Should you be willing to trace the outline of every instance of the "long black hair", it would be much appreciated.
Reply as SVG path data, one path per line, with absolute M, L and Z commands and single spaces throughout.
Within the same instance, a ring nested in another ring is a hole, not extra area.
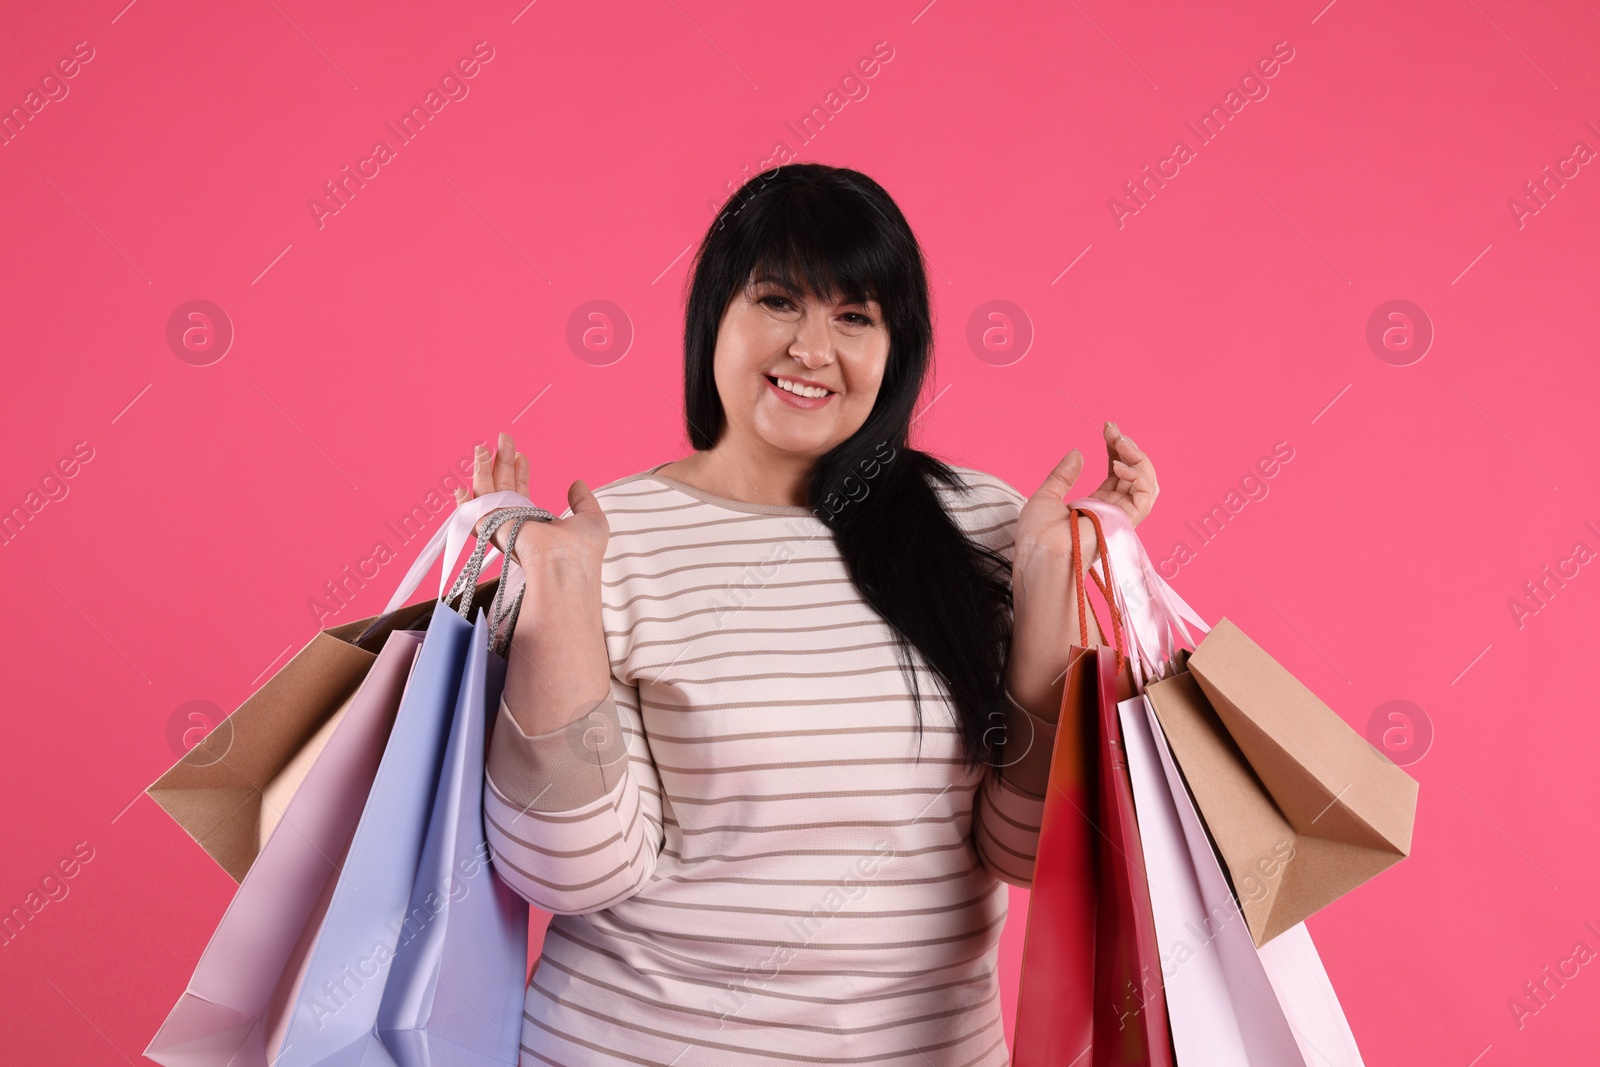
M 932 328 L 924 258 L 910 226 L 888 193 L 870 177 L 851 169 L 806 162 L 779 166 L 750 178 L 720 210 L 695 254 L 685 312 L 685 413 L 690 443 L 699 452 L 713 447 L 726 420 L 714 377 L 714 353 L 720 322 L 731 300 L 757 276 L 774 278 L 790 290 L 830 300 L 878 300 L 891 338 L 888 359 L 873 409 L 858 431 L 814 462 L 807 492 L 812 511 L 830 528 L 856 590 L 895 632 L 898 660 L 909 681 L 921 739 L 921 698 L 911 647 L 921 653 L 954 704 L 968 771 L 990 759 L 1011 633 L 1010 569 L 1004 557 L 969 539 L 941 504 L 934 479 L 959 492 L 971 490 L 949 464 L 907 445 L 910 424 L 931 364 Z

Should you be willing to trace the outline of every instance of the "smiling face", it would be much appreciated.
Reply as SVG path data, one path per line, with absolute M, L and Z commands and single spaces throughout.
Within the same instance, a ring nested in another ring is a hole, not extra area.
M 722 317 L 714 353 L 714 377 L 727 421 L 721 444 L 750 456 L 817 459 L 856 432 L 865 423 L 875 403 L 888 359 L 890 340 L 882 309 L 876 301 L 829 303 L 771 280 L 756 280 L 733 297 Z

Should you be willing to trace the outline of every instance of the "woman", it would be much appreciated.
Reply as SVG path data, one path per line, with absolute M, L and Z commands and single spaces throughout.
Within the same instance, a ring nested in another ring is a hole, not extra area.
M 1078 633 L 1066 498 L 1083 465 L 1073 449 L 1028 499 L 995 477 L 942 463 L 906 444 L 929 364 L 932 332 L 923 260 L 912 230 L 883 188 L 857 171 L 803 163 L 753 177 L 722 209 L 698 251 L 685 318 L 685 416 L 694 454 L 591 490 L 575 481 L 560 520 L 522 525 L 514 550 L 528 582 L 487 763 L 486 828 L 496 872 L 530 902 L 555 914 L 525 998 L 524 1064 L 736 1065 L 819 1062 L 982 1065 L 1007 1063 L 995 967 L 1010 885 L 1029 887 L 1045 784 L 1039 760 L 1018 761 L 1030 745 L 1050 752 L 1069 643 Z M 1151 461 L 1108 422 L 1109 477 L 1093 495 L 1142 520 L 1158 492 Z M 528 461 L 502 433 L 493 456 L 479 449 L 472 494 L 528 487 Z M 1094 550 L 1094 529 L 1080 519 L 1085 555 Z

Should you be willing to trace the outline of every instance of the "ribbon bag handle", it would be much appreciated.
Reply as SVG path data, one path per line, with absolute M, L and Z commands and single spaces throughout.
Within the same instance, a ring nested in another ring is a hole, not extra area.
M 1161 577 L 1145 550 L 1126 514 L 1118 507 L 1091 497 L 1071 502 L 1070 509 L 1086 511 L 1105 521 L 1097 526 L 1105 552 L 1103 559 L 1113 561 L 1121 582 L 1095 580 L 1105 594 L 1118 605 L 1126 628 L 1127 646 L 1137 690 L 1172 671 L 1179 648 L 1197 643 L 1187 627 L 1192 625 L 1204 635 L 1211 628 Z

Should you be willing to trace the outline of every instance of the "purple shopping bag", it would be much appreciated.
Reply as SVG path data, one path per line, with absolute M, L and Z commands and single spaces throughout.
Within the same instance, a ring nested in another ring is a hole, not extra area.
M 494 526 L 513 515 L 502 513 L 487 520 L 484 535 L 452 588 L 436 603 L 375 779 L 308 961 L 273 1067 L 516 1065 L 526 968 L 527 911 L 489 869 L 480 812 L 489 707 L 497 707 L 505 662 L 489 648 L 491 631 L 508 641 L 520 593 L 502 616 L 498 609 L 510 576 L 503 573 L 492 617 L 509 623 L 497 631 L 481 614 L 475 627 L 465 620 Z M 512 504 L 505 493 L 478 498 L 463 506 L 436 535 L 389 604 L 394 611 L 426 569 L 425 560 L 492 507 Z M 459 613 L 448 605 L 459 591 L 464 601 Z M 550 514 L 528 507 L 516 519 Z
M 249 869 L 198 963 L 187 988 L 145 1051 L 145 1056 L 167 1067 L 265 1067 L 273 1051 L 267 1048 L 267 1033 L 273 1029 L 272 1005 L 283 1000 L 282 989 L 300 973 L 296 952 L 308 927 L 315 930 L 330 885 L 354 833 L 400 702 L 403 688 L 421 642 L 419 633 L 398 630 L 390 634 L 362 684 L 336 713 L 331 736 L 283 812 L 280 822 Z
M 527 959 L 529 907 L 491 868 L 483 821 L 484 773 L 489 729 L 498 706 L 506 669 L 505 659 L 490 648 L 488 621 L 480 611 L 471 640 L 426 839 L 402 933 L 380 1005 L 376 1030 L 401 1067 L 483 1067 L 518 1063 Z

